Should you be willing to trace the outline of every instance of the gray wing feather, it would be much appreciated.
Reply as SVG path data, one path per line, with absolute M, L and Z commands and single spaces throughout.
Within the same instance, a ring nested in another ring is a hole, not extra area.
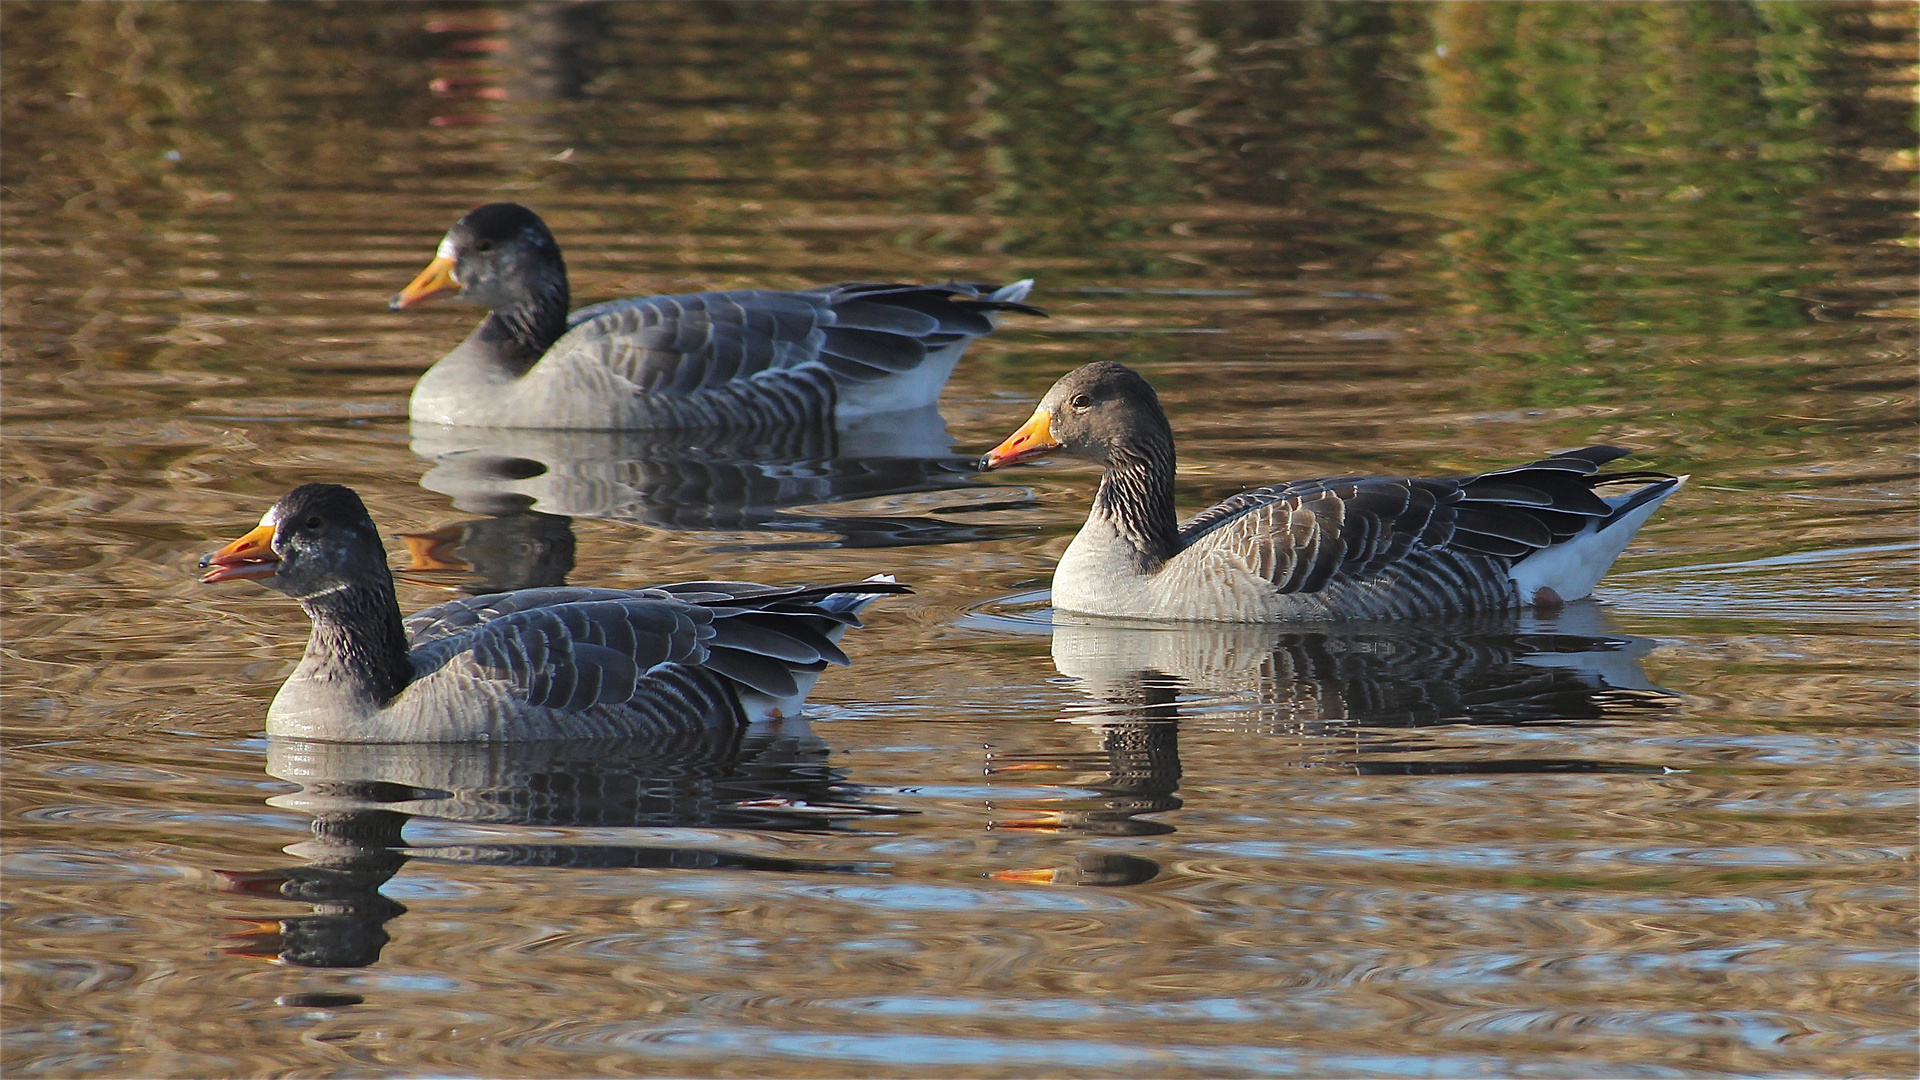
M 728 648 L 715 648 L 710 651 L 705 666 L 755 691 L 776 698 L 788 697 L 798 692 L 798 683 L 793 674 L 795 666 L 747 651 Z
M 1365 581 L 1393 573 L 1418 572 L 1436 557 L 1487 557 L 1512 561 L 1571 538 L 1590 523 L 1607 519 L 1614 511 L 1591 489 L 1616 477 L 1597 475 L 1598 467 L 1625 454 L 1616 447 L 1589 447 L 1510 469 L 1469 477 L 1428 479 L 1346 477 L 1285 483 L 1241 493 L 1188 519 L 1180 528 L 1181 548 L 1206 547 L 1233 553 L 1282 593 L 1314 593 L 1338 581 Z M 1636 479 L 1644 474 L 1616 474 Z
M 880 374 L 904 372 L 916 367 L 926 359 L 926 347 L 918 338 L 874 330 L 835 326 L 826 331 L 821 354 L 833 366 L 833 360 L 879 369 Z
M 940 320 L 929 314 L 911 308 L 859 299 L 851 299 L 835 304 L 832 308 L 836 327 L 875 331 L 915 338 L 919 338 L 938 332 L 941 328 Z
M 514 698 L 529 705 L 574 711 L 629 702 L 640 692 L 646 672 L 668 664 L 698 665 L 707 659 L 705 627 L 712 615 L 703 608 L 663 599 L 637 598 L 629 594 L 622 599 L 605 599 L 530 608 L 497 615 L 462 632 L 449 633 L 413 650 L 414 665 L 423 675 L 458 657 L 465 657 L 487 678 L 507 687 Z
M 722 617 L 716 629 L 716 644 L 743 650 L 794 664 L 810 665 L 823 661 L 845 664 L 847 660 L 838 647 L 823 641 L 818 633 L 812 632 L 794 616 L 785 616 L 775 619 L 757 620 L 745 615 Z M 800 633 L 788 633 L 787 629 L 794 629 Z M 791 624 L 785 628 L 775 624 Z
M 993 331 L 990 313 L 1002 309 L 1045 314 L 1015 301 L 992 299 L 996 286 L 956 282 L 944 286 L 848 283 L 800 291 L 743 290 L 659 296 L 609 302 L 584 308 L 569 317 L 569 332 L 549 350 L 548 357 L 610 371 L 645 394 L 688 395 L 739 380 L 776 378 L 779 372 L 817 363 L 842 380 L 868 381 L 910 370 L 924 361 L 928 350 Z
M 411 645 L 417 648 L 447 636 L 469 630 L 493 619 L 525 610 L 600 600 L 627 600 L 654 595 L 651 590 L 637 591 L 571 586 L 557 586 L 466 597 L 424 609 L 405 619 L 404 626 Z
M 607 706 L 642 705 L 649 692 L 671 696 L 682 677 L 703 670 L 762 693 L 784 698 L 798 691 L 795 673 L 849 662 L 832 638 L 845 626 L 858 625 L 857 612 L 872 596 L 911 591 L 890 580 L 875 580 L 844 585 L 787 587 L 728 582 L 696 582 L 637 590 L 553 587 L 471 597 L 428 608 L 405 621 L 419 677 L 457 662 L 472 677 L 489 680 L 524 705 L 576 712 Z
M 571 329 L 548 351 L 549 358 L 564 358 L 570 363 L 606 368 L 645 394 L 684 395 L 807 363 L 818 358 L 831 318 L 825 298 L 769 289 L 651 297 L 596 305 L 573 315 Z

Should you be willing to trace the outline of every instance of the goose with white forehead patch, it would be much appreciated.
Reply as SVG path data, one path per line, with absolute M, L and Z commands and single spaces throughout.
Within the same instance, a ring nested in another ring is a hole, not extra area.
M 765 427 L 850 420 L 933 405 L 971 339 L 992 332 L 997 312 L 1045 313 L 1021 303 L 1033 287 L 1030 279 L 1003 286 L 964 282 L 929 285 L 852 282 L 794 291 L 753 289 L 656 296 L 605 302 L 569 314 L 569 280 L 559 246 L 539 215 L 515 203 L 478 206 L 459 220 L 442 241 L 432 262 L 389 303 L 397 310 L 450 294 L 487 307 L 491 313 L 468 337 L 422 376 L 411 396 L 410 415 L 415 421 L 464 426 L 621 430 Z
M 403 620 L 379 535 L 357 493 L 339 485 L 307 483 L 282 497 L 251 532 L 201 559 L 206 583 L 248 578 L 299 600 L 313 624 L 303 659 L 273 700 L 266 723 L 270 735 L 345 742 L 465 742 L 637 736 L 708 729 L 726 731 L 795 714 L 825 666 L 848 663 L 836 642 L 873 598 L 912 591 L 884 576 L 844 585 L 783 587 L 739 582 L 695 582 L 629 590 L 573 587 L 538 588 L 471 597 L 431 607 Z

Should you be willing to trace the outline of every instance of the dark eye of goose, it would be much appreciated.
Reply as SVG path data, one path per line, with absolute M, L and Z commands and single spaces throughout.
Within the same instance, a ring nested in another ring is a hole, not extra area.
M 1069 402 L 1070 407 L 1077 411 L 1084 411 L 1090 407 L 1092 403 L 1090 396 L 1084 393 L 1074 395 Z
M 494 249 L 494 244 L 492 240 L 482 239 L 475 244 L 475 250 L 480 253 L 487 253 Z
M 304 528 L 311 530 L 318 530 L 322 525 L 322 518 L 318 515 L 310 515 L 303 523 Z

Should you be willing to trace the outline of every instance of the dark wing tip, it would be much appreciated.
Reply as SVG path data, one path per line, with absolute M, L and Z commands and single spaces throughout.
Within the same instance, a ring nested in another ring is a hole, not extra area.
M 1634 452 L 1628 449 L 1609 445 L 1595 445 L 1577 449 L 1555 452 L 1551 458 L 1572 458 L 1589 462 L 1597 467 L 1623 457 L 1629 456 Z
M 957 297 L 953 301 L 958 305 L 974 310 L 1005 311 L 1013 312 L 1045 318 L 1050 318 L 1049 313 L 1039 307 L 1021 302 Z

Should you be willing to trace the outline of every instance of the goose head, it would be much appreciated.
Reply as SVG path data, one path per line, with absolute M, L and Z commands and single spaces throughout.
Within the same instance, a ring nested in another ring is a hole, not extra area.
M 347 487 L 329 484 L 307 484 L 293 490 L 273 505 L 254 530 L 200 560 L 204 584 L 248 578 L 299 600 L 358 587 L 391 588 L 391 577 L 379 535 L 359 496 Z
M 475 208 L 459 220 L 441 241 L 435 257 L 417 277 L 390 300 L 389 308 L 396 311 L 455 293 L 462 300 L 481 304 L 498 313 L 556 308 L 564 316 L 569 299 L 566 269 L 559 245 L 542 219 L 529 209 L 514 203 L 492 203 Z
M 1171 461 L 1173 452 L 1170 428 L 1153 389 L 1139 374 L 1117 362 L 1103 361 L 1082 366 L 1064 376 L 1046 393 L 1028 422 L 982 458 L 981 469 L 990 470 L 1035 459 L 1056 452 L 1093 461 L 1109 468 L 1150 461 Z

